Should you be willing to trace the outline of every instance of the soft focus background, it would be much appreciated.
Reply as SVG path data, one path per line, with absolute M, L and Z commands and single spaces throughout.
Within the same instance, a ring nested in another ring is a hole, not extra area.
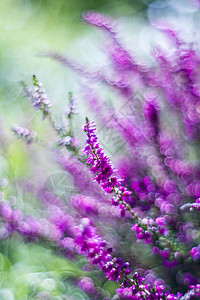
M 145 64 L 152 63 L 150 55 L 152 46 L 158 44 L 168 48 L 167 42 L 160 33 L 149 26 L 150 23 L 170 22 L 184 34 L 184 38 L 189 41 L 199 40 L 199 13 L 194 1 L 182 0 L 178 1 L 118 0 L 8 0 L 0 2 L 0 126 L 1 136 L 0 177 L 8 178 L 9 186 L 4 195 L 16 195 L 10 201 L 17 202 L 19 207 L 28 214 L 41 214 L 41 207 L 39 202 L 30 191 L 36 187 L 50 185 L 53 177 L 53 184 L 58 186 L 56 192 L 62 193 L 66 186 L 73 187 L 73 182 L 60 171 L 54 161 L 51 153 L 39 146 L 28 146 L 16 139 L 10 129 L 15 124 L 35 130 L 41 138 L 48 142 L 54 138 L 53 134 L 49 133 L 49 123 L 41 120 L 41 115 L 31 108 L 23 95 L 21 80 L 28 84 L 32 84 L 32 75 L 35 74 L 44 85 L 50 100 L 53 105 L 52 111 L 55 121 L 59 123 L 63 107 L 67 107 L 67 92 L 72 91 L 77 99 L 80 114 L 76 118 L 75 131 L 84 145 L 84 135 L 82 131 L 85 115 L 92 115 L 87 105 L 87 99 L 82 95 L 87 86 L 87 80 L 55 61 L 44 55 L 51 52 L 57 52 L 90 69 L 104 70 L 109 66 L 109 62 L 104 52 L 105 37 L 97 30 L 84 23 L 81 16 L 84 11 L 93 10 L 112 15 L 118 20 L 120 27 L 120 37 L 124 44 L 128 46 L 137 59 Z M 88 275 L 88 271 L 81 270 L 85 262 L 83 257 L 77 262 L 73 262 L 52 251 L 47 244 L 25 244 L 18 238 L 14 237 L 10 240 L 3 240 L 3 234 L 0 228 L 0 235 L 2 239 L 0 243 L 0 300 L 27 299 L 89 299 L 87 295 L 77 286 L 77 278 Z M 115 283 L 105 281 L 99 274 L 94 271 L 92 277 L 108 297 L 114 295 L 116 287 Z M 102 95 L 109 103 L 117 100 L 117 95 L 111 91 L 103 90 Z M 102 86 L 93 84 L 100 91 Z

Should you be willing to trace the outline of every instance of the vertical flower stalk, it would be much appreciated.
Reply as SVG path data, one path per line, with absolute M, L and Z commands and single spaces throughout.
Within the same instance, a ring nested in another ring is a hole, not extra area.
M 38 81 L 35 75 L 33 75 L 33 83 L 34 87 L 33 89 L 26 87 L 24 83 L 22 81 L 22 83 L 24 87 L 24 93 L 26 98 L 30 101 L 32 106 L 35 107 L 36 110 L 38 110 L 42 111 L 43 115 L 43 119 L 45 119 L 49 114 L 49 109 L 52 105 L 50 102 L 46 93 L 46 91 L 43 87 L 42 89 L 42 83 L 38 82 Z
M 78 113 L 77 105 L 76 101 L 71 92 L 69 92 L 68 97 L 69 101 L 69 105 L 65 110 L 65 116 L 61 126 L 58 130 L 57 128 L 57 132 L 59 136 L 58 143 L 59 146 L 64 146 L 69 150 L 73 152 L 77 155 L 78 153 L 78 147 L 79 141 L 74 136 L 73 128 L 72 123 L 72 117 Z
M 17 138 L 21 138 L 21 139 L 26 141 L 28 145 L 29 144 L 33 142 L 36 141 L 37 133 L 33 131 L 28 130 L 30 129 L 25 128 L 15 125 L 12 127 L 12 131 L 13 131 Z
M 96 127 L 94 122 L 90 122 L 86 117 L 86 123 L 84 129 L 87 135 L 87 144 L 83 152 L 88 156 L 87 162 L 91 167 L 90 171 L 95 174 L 94 180 L 98 182 L 100 186 L 104 189 L 107 194 L 113 193 L 112 202 L 113 205 L 118 206 L 121 210 L 121 214 L 123 217 L 126 211 L 130 213 L 132 217 L 134 224 L 131 230 L 136 231 L 138 241 L 139 240 L 144 240 L 146 243 L 156 245 L 160 249 L 159 253 L 164 259 L 163 253 L 165 253 L 166 247 L 169 247 L 172 257 L 178 251 L 179 247 L 173 239 L 168 239 L 169 232 L 167 228 L 167 225 L 163 218 L 156 218 L 152 219 L 142 218 L 134 211 L 127 202 L 128 198 L 133 195 L 133 192 L 128 190 L 126 187 L 122 186 L 122 182 L 123 180 L 116 175 L 116 171 L 112 165 L 110 158 L 105 154 L 103 148 L 100 147 L 96 133 Z
M 127 197 L 131 196 L 132 192 L 127 190 L 122 184 L 123 180 L 114 174 L 116 171 L 112 165 L 110 158 L 104 153 L 103 148 L 100 147 L 96 133 L 96 127 L 94 122 L 90 122 L 86 117 L 86 123 L 84 127 L 84 131 L 86 132 L 88 138 L 87 141 L 87 145 L 84 150 L 84 153 L 88 156 L 87 163 L 93 167 L 89 170 L 97 176 L 93 179 L 104 189 L 106 193 L 115 193 L 115 197 L 111 199 L 114 205 L 121 205 L 122 210 L 125 210 Z M 138 217 L 135 215 L 136 219 Z

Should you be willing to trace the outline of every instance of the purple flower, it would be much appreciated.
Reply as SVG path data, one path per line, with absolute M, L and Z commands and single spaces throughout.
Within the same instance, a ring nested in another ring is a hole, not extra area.
M 49 109 L 52 105 L 49 100 L 45 90 L 46 89 L 42 88 L 42 83 L 38 82 L 38 81 L 35 75 L 34 74 L 33 79 L 34 88 L 32 89 L 25 86 L 24 89 L 24 94 L 26 98 L 30 101 L 32 106 L 34 106 L 36 110 L 41 110 L 43 114 L 43 119 L 45 119 L 49 114 Z
M 29 144 L 33 142 L 36 141 L 37 133 L 33 131 L 28 130 L 30 129 L 25 128 L 15 125 L 12 128 L 12 130 L 17 137 L 17 138 L 21 138 L 21 139 L 26 141 L 28 145 Z
M 95 292 L 95 288 L 93 280 L 89 277 L 81 277 L 78 282 L 78 287 L 82 289 L 85 292 L 90 294 L 94 294 Z
M 86 162 L 92 166 L 90 170 L 90 171 L 96 175 L 95 179 L 107 193 L 109 193 L 113 192 L 115 188 L 119 188 L 118 193 L 123 193 L 125 190 L 125 188 L 121 187 L 121 183 L 123 180 L 115 175 L 115 171 L 116 171 L 112 165 L 109 157 L 104 153 L 103 148 L 101 148 L 96 135 L 96 127 L 94 122 L 90 122 L 86 119 L 86 125 L 84 126 L 84 130 L 86 133 L 88 138 L 87 142 L 87 146 L 85 147 L 84 151 L 87 156 L 90 155 Z
M 151 132 L 151 133 L 154 137 L 158 135 L 159 129 L 159 109 L 158 105 L 155 100 L 156 99 L 150 99 L 146 101 L 144 105 L 144 115 L 151 128 L 149 128 Z
M 84 14 L 83 13 L 83 18 L 84 18 L 86 22 L 90 23 L 92 25 L 99 27 L 101 27 L 107 31 L 112 32 L 110 33 L 115 33 L 117 29 L 116 28 L 115 24 L 116 24 L 115 20 L 110 17 L 111 16 L 104 15 L 94 11 L 90 11 Z

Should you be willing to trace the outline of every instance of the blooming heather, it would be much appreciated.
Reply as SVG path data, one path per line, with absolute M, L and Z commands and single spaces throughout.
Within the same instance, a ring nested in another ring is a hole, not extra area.
M 2 229 L 0 233 L 1 239 L 6 239 L 13 234 L 19 234 L 26 242 L 43 240 L 70 259 L 79 261 L 82 269 L 92 273 L 82 277 L 78 276 L 76 283 L 89 299 L 117 299 L 176 300 L 199 299 L 200 295 L 200 236 L 199 231 L 200 187 L 199 146 L 200 122 L 200 89 L 199 82 L 200 58 L 198 48 L 195 43 L 189 44 L 172 28 L 168 26 L 164 29 L 157 28 L 167 40 L 173 50 L 169 53 L 159 45 L 152 50 L 154 63 L 146 66 L 134 58 L 131 52 L 125 48 L 119 38 L 117 25 L 114 19 L 96 12 L 84 13 L 84 18 L 87 23 L 103 30 L 107 38 L 104 50 L 110 59 L 108 70 L 94 70 L 56 54 L 49 54 L 64 65 L 69 67 L 86 78 L 88 82 L 84 87 L 87 101 L 104 129 L 110 129 L 117 134 L 123 145 L 114 155 L 115 169 L 110 158 L 99 143 L 95 123 L 86 119 L 84 130 L 87 136 L 87 140 L 83 155 L 80 151 L 78 140 L 73 131 L 74 116 L 77 112 L 75 100 L 69 92 L 69 107 L 63 111 L 65 123 L 57 128 L 50 114 L 50 103 L 45 91 L 34 75 L 34 89 L 25 88 L 25 92 L 33 107 L 43 113 L 43 118 L 48 118 L 57 137 L 57 143 L 52 152 L 56 157 L 57 168 L 61 167 L 63 173 L 69 172 L 73 179 L 72 187 L 65 183 L 62 201 L 58 196 L 56 187 L 52 184 L 44 188 L 42 180 L 46 178 L 49 170 L 44 165 L 37 170 L 38 164 L 32 164 L 36 171 L 26 180 L 20 182 L 24 190 L 34 182 L 34 175 L 38 176 L 38 186 L 28 191 L 40 200 L 43 207 L 41 218 L 26 214 L 12 204 L 3 190 L 6 186 L 0 186 L 0 212 Z M 15 126 L 13 130 L 17 136 L 29 143 L 35 140 L 34 134 L 27 129 Z M 116 296 L 103 294 L 102 289 L 107 279 L 117 283 Z M 110 94 L 115 91 L 113 104 L 105 101 L 102 89 L 109 86 Z M 101 83 L 100 92 L 96 86 L 97 81 Z M 82 263 L 79 256 L 85 256 Z M 96 94 L 102 93 L 99 99 Z M 110 138 L 110 144 L 115 140 Z
M 84 130 L 86 133 L 88 138 L 87 143 L 87 145 L 84 150 L 85 154 L 91 156 L 87 159 L 87 163 L 91 165 L 92 166 L 91 170 L 96 176 L 93 180 L 97 181 L 106 192 L 109 193 L 113 192 L 116 187 L 120 187 L 123 180 L 116 176 L 115 174 L 115 170 L 112 165 L 109 157 L 106 156 L 103 151 L 103 148 L 101 148 L 96 135 L 96 127 L 94 122 L 90 122 L 87 118 L 86 121 L 86 125 L 84 126 Z M 129 195 L 129 191 L 122 191 L 126 194 L 123 195 Z
M 33 77 L 33 82 L 34 88 L 32 89 L 29 87 L 24 86 L 24 94 L 28 101 L 30 101 L 31 105 L 35 107 L 36 110 L 41 110 L 43 114 L 43 119 L 45 119 L 49 114 L 49 109 L 52 105 L 49 100 L 47 96 L 46 92 L 44 88 L 42 88 L 42 83 L 38 82 L 38 81 L 35 75 Z
M 17 137 L 17 138 L 21 138 L 21 139 L 26 141 L 28 144 L 33 142 L 37 140 L 36 139 L 37 133 L 33 131 L 28 130 L 30 129 L 24 128 L 16 125 L 12 127 L 12 130 Z

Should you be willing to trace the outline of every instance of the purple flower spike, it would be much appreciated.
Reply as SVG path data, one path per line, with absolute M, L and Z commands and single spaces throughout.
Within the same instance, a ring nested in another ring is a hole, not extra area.
M 151 128 L 152 134 L 153 136 L 157 136 L 158 135 L 159 123 L 159 109 L 158 105 L 154 99 L 153 99 L 146 101 L 144 105 L 144 115 L 149 124 Z
M 88 136 L 87 144 L 83 152 L 88 156 L 87 163 L 91 165 L 90 171 L 96 175 L 94 179 L 104 189 L 107 194 L 114 193 L 116 194 L 112 199 L 112 205 L 117 206 L 120 204 L 121 213 L 122 217 L 127 209 L 126 205 L 126 201 L 132 194 L 132 192 L 127 190 L 127 188 L 123 187 L 122 184 L 123 179 L 122 179 L 115 175 L 116 171 L 112 165 L 110 158 L 105 154 L 103 148 L 100 147 L 96 133 L 96 126 L 94 122 L 90 122 L 87 118 L 85 127 L 84 125 L 84 130 Z
M 87 145 L 84 150 L 85 154 L 90 156 L 86 162 L 92 166 L 91 171 L 97 176 L 93 179 L 96 180 L 107 193 L 109 193 L 113 192 L 115 187 L 120 187 L 123 180 L 115 175 L 115 171 L 116 171 L 112 165 L 109 157 L 105 155 L 103 148 L 100 147 L 96 133 L 96 126 L 94 122 L 89 122 L 87 119 L 85 127 L 84 125 L 84 130 L 88 136 Z
M 12 129 L 12 130 L 17 137 L 17 138 L 21 138 L 21 139 L 26 141 L 28 145 L 29 144 L 33 142 L 36 141 L 37 133 L 33 131 L 28 130 L 30 129 L 25 128 L 15 125 L 14 125 Z
M 32 106 L 34 106 L 36 110 L 41 110 L 43 114 L 43 119 L 45 119 L 49 114 L 49 109 L 52 105 L 49 100 L 45 90 L 46 89 L 42 88 L 42 83 L 38 82 L 38 81 L 35 75 L 34 74 L 33 79 L 34 88 L 29 88 L 25 86 L 24 89 L 24 94 L 26 98 L 30 101 Z
M 115 23 L 116 25 L 116 23 L 114 19 L 113 19 L 109 16 L 104 15 L 97 12 L 92 11 L 86 12 L 88 13 L 83 14 L 83 19 L 84 17 L 85 21 L 92 25 L 99 27 L 102 27 L 103 29 L 112 33 L 115 33 L 116 31 Z

